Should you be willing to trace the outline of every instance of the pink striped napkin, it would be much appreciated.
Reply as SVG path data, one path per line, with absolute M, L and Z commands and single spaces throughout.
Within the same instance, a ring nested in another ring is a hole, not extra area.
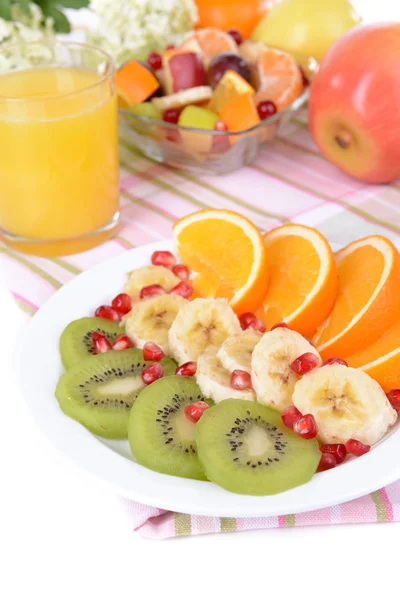
M 49 259 L 22 255 L 0 245 L 3 266 L 12 292 L 21 309 L 31 315 L 58 289 L 80 272 L 128 249 L 171 236 L 171 226 L 175 219 L 204 207 L 221 207 L 241 212 L 265 230 L 289 221 L 310 225 L 320 230 L 332 244 L 342 246 L 357 238 L 374 233 L 379 233 L 388 237 L 396 244 L 400 244 L 400 182 L 385 186 L 367 185 L 341 174 L 319 154 L 308 133 L 306 111 L 287 126 L 286 131 L 273 144 L 265 145 L 253 163 L 230 175 L 197 177 L 180 170 L 168 168 L 143 157 L 125 140 L 121 138 L 121 209 L 123 228 L 119 235 L 101 246 L 79 255 Z M 343 505 L 303 514 L 277 517 L 244 519 L 201 517 L 169 512 L 123 500 L 135 530 L 139 530 L 143 536 L 157 538 L 214 532 L 321 524 L 393 521 L 400 521 L 400 481 L 382 490 Z

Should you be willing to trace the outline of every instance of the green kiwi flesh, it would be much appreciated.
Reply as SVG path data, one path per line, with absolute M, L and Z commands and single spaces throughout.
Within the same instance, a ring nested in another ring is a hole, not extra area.
M 95 317 L 84 317 L 68 324 L 61 335 L 59 347 L 63 366 L 67 370 L 74 365 L 80 363 L 82 359 L 90 355 L 94 355 L 95 351 L 92 339 L 92 333 L 97 332 L 105 335 L 112 345 L 117 335 L 124 332 L 123 328 L 117 323 L 112 321 Z
M 144 361 L 142 351 L 137 349 L 129 349 L 122 351 L 111 351 L 82 359 L 79 364 L 72 367 L 59 379 L 55 394 L 60 406 L 64 413 L 76 420 L 92 432 L 100 436 L 118 439 L 127 438 L 127 432 L 129 412 L 139 393 L 145 386 L 141 376 L 143 369 L 153 363 Z M 161 361 L 166 376 L 175 372 L 176 364 L 170 359 L 166 357 Z
M 204 401 L 211 405 L 211 400 L 205 399 L 193 377 L 169 376 L 157 381 L 140 393 L 129 415 L 128 436 L 131 452 L 138 463 L 150 469 L 165 474 L 194 479 L 205 480 L 206 477 L 198 459 L 195 438 L 196 424 L 192 422 L 184 415 L 184 407 L 198 401 Z
M 209 480 L 234 493 L 252 495 L 268 495 L 280 493 L 309 481 L 316 471 L 321 456 L 317 440 L 306 440 L 296 435 L 283 424 L 279 413 L 258 403 L 235 399 L 227 399 L 206 411 L 198 422 L 196 430 L 196 440 L 199 458 Z

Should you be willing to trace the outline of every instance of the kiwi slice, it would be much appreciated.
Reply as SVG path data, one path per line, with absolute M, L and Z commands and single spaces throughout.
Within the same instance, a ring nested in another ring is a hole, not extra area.
M 85 317 L 78 320 L 73 321 L 66 327 L 61 335 L 59 344 L 62 363 L 66 370 L 76 364 L 80 363 L 82 359 L 95 354 L 94 346 L 92 340 L 92 333 L 98 332 L 106 336 L 112 345 L 118 334 L 123 333 L 123 330 L 119 324 L 110 320 L 94 317 Z
M 283 492 L 289 489 L 303 484 L 310 480 L 316 471 L 321 456 L 316 439 L 308 440 L 303 439 L 284 426 L 279 413 L 258 403 L 235 399 L 227 399 L 205 412 L 199 421 L 196 430 L 196 440 L 199 458 L 209 479 L 229 491 L 240 494 L 257 495 L 269 495 Z
M 126 438 L 129 412 L 139 393 L 145 387 L 141 376 L 143 368 L 152 363 L 144 361 L 142 351 L 137 349 L 128 349 L 123 351 L 110 351 L 103 354 L 86 357 L 60 377 L 55 394 L 60 406 L 64 413 L 76 420 L 97 435 L 110 438 Z M 170 375 L 175 372 L 176 364 L 170 359 L 166 357 L 161 361 L 166 375 Z
M 200 389 L 192 377 L 170 376 L 157 381 L 140 393 L 129 415 L 128 437 L 132 454 L 141 465 L 158 472 L 188 478 L 204 480 L 206 477 L 198 459 L 195 438 L 196 424 L 190 421 L 184 414 L 184 408 L 191 403 L 202 400 L 209 404 L 213 404 L 202 395 Z

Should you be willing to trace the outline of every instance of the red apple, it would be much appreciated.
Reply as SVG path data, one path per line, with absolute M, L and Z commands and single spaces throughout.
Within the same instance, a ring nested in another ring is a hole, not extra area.
M 165 59 L 165 66 L 167 82 L 167 93 L 169 94 L 200 86 L 207 85 L 207 79 L 201 56 L 196 53 L 187 52 L 189 53 L 179 53 Z
M 364 181 L 376 183 L 390 182 L 400 177 L 400 23 L 389 23 L 363 26 L 352 29 L 333 44 L 322 60 L 319 71 L 314 77 L 310 89 L 310 130 L 323 155 L 343 171 Z

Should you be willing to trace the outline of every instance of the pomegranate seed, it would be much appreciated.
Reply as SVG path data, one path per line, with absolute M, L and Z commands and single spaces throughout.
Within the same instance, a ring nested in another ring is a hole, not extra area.
M 134 346 L 133 342 L 130 339 L 127 335 L 123 334 L 118 334 L 120 335 L 117 335 L 112 346 L 112 349 L 115 350 L 120 351 L 125 350 L 129 348 L 133 348 Z
M 237 369 L 232 372 L 230 382 L 231 387 L 237 390 L 246 390 L 252 387 L 251 377 L 250 374 L 245 371 Z
M 273 331 L 274 329 L 281 328 L 285 328 L 289 329 L 289 327 L 286 323 L 282 322 L 278 322 L 272 327 L 271 327 L 270 331 Z
M 395 389 L 388 392 L 387 397 L 390 403 L 393 407 L 394 409 L 399 410 L 400 410 L 400 391 L 399 389 Z
M 257 320 L 257 318 L 252 312 L 248 312 L 243 314 L 239 317 L 240 324 L 242 329 L 244 330 L 248 329 L 251 324 Z
M 342 365 L 348 367 L 348 363 L 345 360 L 338 357 L 332 357 L 323 362 L 322 366 L 337 364 Z
M 261 120 L 265 120 L 273 115 L 277 112 L 277 108 L 275 104 L 271 101 L 267 100 L 260 102 L 257 107 L 258 114 Z
M 203 414 L 209 407 L 208 403 L 201 401 L 199 401 L 192 404 L 185 406 L 184 413 L 189 420 L 195 423 L 197 423 Z
M 347 453 L 346 446 L 343 444 L 323 444 L 320 449 L 323 454 L 326 453 L 333 454 L 336 460 L 336 464 L 341 464 L 345 460 Z
M 345 445 L 347 452 L 353 455 L 358 457 L 370 451 L 371 447 L 370 445 L 366 445 L 359 441 L 355 439 L 351 439 L 347 441 Z
M 154 251 L 151 257 L 151 261 L 152 265 L 162 266 L 171 269 L 176 263 L 176 259 L 174 255 L 169 251 Z
M 180 264 L 172 266 L 172 272 L 178 277 L 183 280 L 188 280 L 190 275 L 190 272 L 187 266 Z
M 165 354 L 163 350 L 159 346 L 153 342 L 145 342 L 143 349 L 143 357 L 145 361 L 152 361 L 159 362 L 164 358 Z
M 297 434 L 305 439 L 311 439 L 317 436 L 317 429 L 315 420 L 312 414 L 307 414 L 303 416 L 296 420 L 293 426 L 293 431 Z
M 293 371 L 299 376 L 303 375 L 307 373 L 319 365 L 319 361 L 317 356 L 311 352 L 307 352 L 297 358 L 292 362 L 290 366 Z
M 95 312 L 95 316 L 98 317 L 113 321 L 119 322 L 120 321 L 120 317 L 119 313 L 110 306 L 106 305 L 101 305 L 101 306 L 97 308 Z
M 162 57 L 158 52 L 152 51 L 149 55 L 147 59 L 147 62 L 151 69 L 156 70 L 158 70 L 162 68 Z
M 233 28 L 230 29 L 226 32 L 233 38 L 237 45 L 241 45 L 243 41 L 243 39 L 241 33 L 237 29 Z
M 162 117 L 163 115 L 163 120 L 169 123 L 174 124 L 178 124 L 179 118 L 182 111 L 182 109 L 172 108 L 164 111 Z
M 264 323 L 261 319 L 256 318 L 255 320 L 251 322 L 248 328 L 253 329 L 261 333 L 263 333 L 266 331 L 266 327 Z
M 281 414 L 281 417 L 283 422 L 288 428 L 293 429 L 294 424 L 302 415 L 300 411 L 294 406 L 290 406 L 284 410 Z
M 92 339 L 96 355 L 97 354 L 99 354 L 107 352 L 112 348 L 111 344 L 107 338 L 102 334 L 96 331 L 92 333 Z
M 309 81 L 306 75 L 304 70 L 301 65 L 298 65 L 298 67 L 302 76 L 303 86 L 306 87 L 308 86 L 310 82 Z
M 140 298 L 143 299 L 152 296 L 158 296 L 162 295 L 167 294 L 167 292 L 161 285 L 157 284 L 153 284 L 145 287 L 141 289 L 140 294 Z
M 334 454 L 333 454 L 326 452 L 327 453 L 322 453 L 322 455 L 319 464 L 317 468 L 317 472 L 320 472 L 328 470 L 334 468 L 337 464 L 337 462 Z
M 197 368 L 197 363 L 192 361 L 188 361 L 190 362 L 185 363 L 177 368 L 175 372 L 176 375 L 189 377 L 195 375 Z
M 132 299 L 128 294 L 124 293 L 119 293 L 112 301 L 112 308 L 117 311 L 120 315 L 124 315 L 131 311 L 132 305 Z
M 224 121 L 223 121 L 219 119 L 215 124 L 214 126 L 214 130 L 217 131 L 224 132 L 228 130 L 227 126 Z
M 182 281 L 174 287 L 170 292 L 172 294 L 181 296 L 184 298 L 190 298 L 193 292 L 193 288 L 186 281 Z
M 148 366 L 143 369 L 142 374 L 142 379 L 145 384 L 148 385 L 152 383 L 163 376 L 164 370 L 161 364 L 157 362 Z

